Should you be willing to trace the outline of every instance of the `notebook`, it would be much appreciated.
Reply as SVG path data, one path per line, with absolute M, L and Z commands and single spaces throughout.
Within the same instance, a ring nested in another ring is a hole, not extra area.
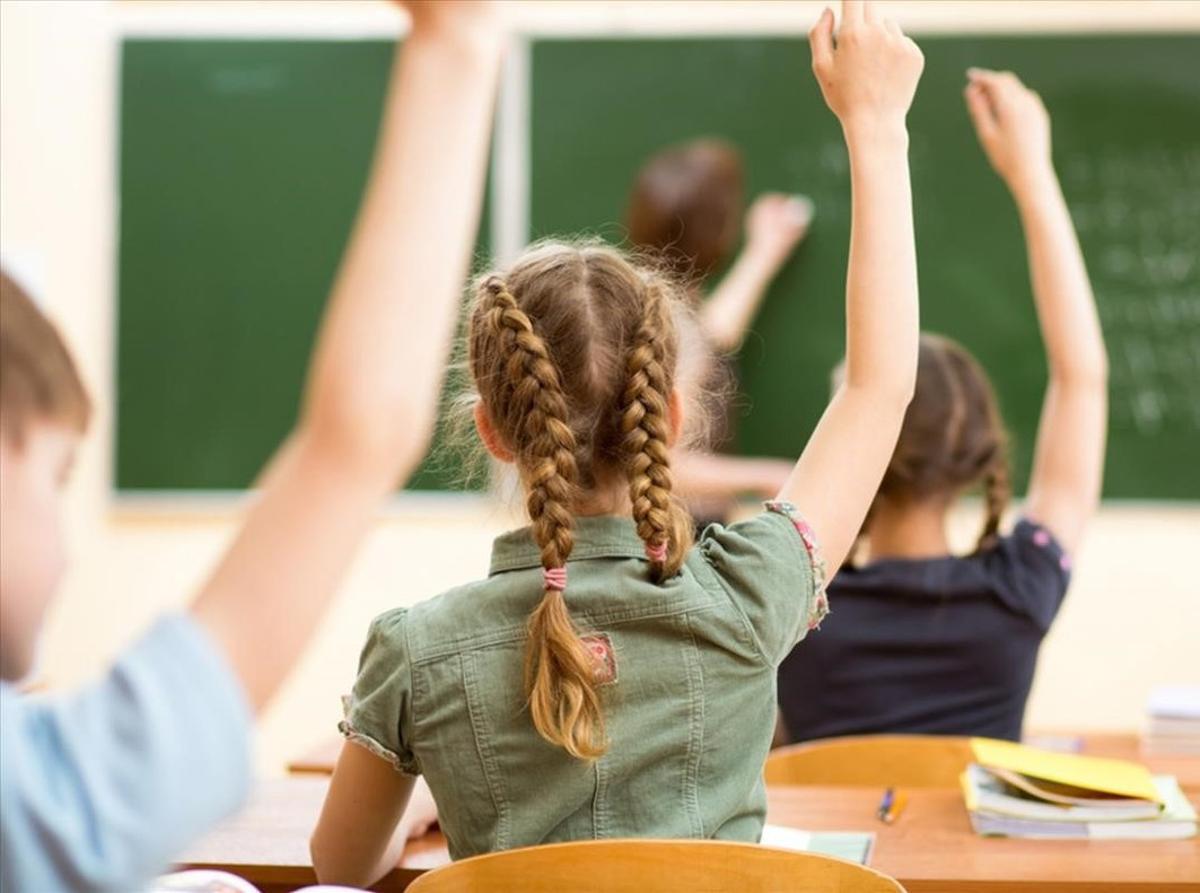
M 1200 756 L 1200 686 L 1161 686 L 1152 691 L 1147 706 L 1148 720 L 1142 743 L 1143 752 L 1149 755 L 1181 755 Z
M 1066 806 L 1033 799 L 1024 792 L 1009 786 L 982 767 L 972 764 L 961 777 L 964 796 L 972 826 L 979 835 L 1027 838 L 1087 839 L 1184 839 L 1197 835 L 1197 814 L 1173 776 L 1153 776 L 1152 780 L 1157 798 L 1153 814 L 1135 818 L 1110 808 L 1089 806 Z
M 1147 768 L 1134 762 L 1049 751 L 1001 740 L 974 738 L 971 742 L 975 762 L 986 769 L 1024 777 L 1030 784 L 1071 797 L 1093 799 L 1118 798 L 1162 804 L 1161 793 Z
M 871 832 L 811 832 L 778 825 L 765 824 L 760 843 L 765 846 L 831 856 L 864 865 L 868 865 L 876 836 Z

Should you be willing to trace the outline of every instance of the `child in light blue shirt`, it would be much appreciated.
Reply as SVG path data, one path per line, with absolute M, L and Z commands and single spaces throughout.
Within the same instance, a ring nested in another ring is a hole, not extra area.
M 444 362 L 477 222 L 502 39 L 490 13 L 476 5 L 409 2 L 413 22 L 385 104 L 376 160 L 369 187 L 320 332 L 298 424 L 270 466 L 242 529 L 188 611 L 161 620 L 96 683 L 46 700 L 23 697 L 12 685 L 29 673 L 42 619 L 65 567 L 58 501 L 91 407 L 69 351 L 50 322 L 11 278 L 0 275 L 0 679 L 0 892 L 87 890 L 133 891 L 149 882 L 186 843 L 243 802 L 249 783 L 247 744 L 251 713 L 262 708 L 299 655 L 382 502 L 421 459 L 431 430 Z
M 241 686 L 210 635 L 186 615 L 165 616 L 98 681 L 59 699 L 22 697 L 8 683 L 0 683 L 0 828 L 0 888 L 6 891 L 102 889 L 118 884 L 120 878 L 146 878 L 160 870 L 184 845 L 241 804 L 250 783 L 249 737 L 251 713 Z

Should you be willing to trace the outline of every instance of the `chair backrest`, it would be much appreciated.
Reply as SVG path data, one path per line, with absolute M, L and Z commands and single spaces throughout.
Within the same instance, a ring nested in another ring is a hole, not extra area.
M 901 786 L 919 788 L 959 786 L 959 777 L 972 758 L 969 738 L 961 737 L 914 735 L 876 735 L 823 739 L 780 748 L 771 752 L 765 764 L 764 775 L 767 785 L 830 785 Z
M 407 888 L 408 893 L 616 893 L 808 893 L 904 893 L 904 888 L 896 881 L 872 869 L 839 859 L 743 843 L 701 840 L 599 840 L 546 845 L 506 851 L 466 859 L 423 874 Z

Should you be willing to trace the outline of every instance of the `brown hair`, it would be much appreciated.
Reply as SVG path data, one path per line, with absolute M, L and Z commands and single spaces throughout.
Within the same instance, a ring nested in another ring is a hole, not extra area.
M 985 522 L 977 543 L 977 549 L 985 548 L 996 541 L 1002 516 L 1011 497 L 1010 472 L 1005 431 L 994 390 L 983 368 L 963 346 L 942 336 L 922 332 L 919 348 L 918 371 L 914 396 L 906 412 L 897 444 L 876 497 L 915 501 L 951 496 L 982 482 L 986 508 Z
M 0 270 L 0 416 L 4 435 L 20 444 L 31 422 L 40 421 L 62 422 L 80 432 L 86 429 L 91 414 L 91 404 L 70 352 L 55 327 L 7 272 Z
M 743 203 L 743 173 L 740 153 L 732 146 L 717 139 L 699 139 L 662 150 L 650 158 L 638 173 L 627 205 L 626 222 L 630 242 L 636 247 L 658 252 L 678 276 L 706 277 L 727 258 L 737 239 Z
M 563 568 L 573 548 L 573 509 L 578 496 L 624 477 L 628 482 L 633 518 L 649 554 L 666 555 L 650 564 L 654 580 L 676 575 L 693 540 L 690 518 L 673 492 L 668 451 L 670 397 L 675 381 L 679 343 L 677 313 L 683 313 L 675 288 L 661 273 L 634 265 L 617 250 L 597 244 L 544 243 L 527 251 L 506 273 L 489 273 L 478 281 L 468 334 L 468 364 L 479 398 L 497 434 L 511 451 L 526 491 L 526 506 L 544 570 Z M 605 751 L 602 707 L 594 660 L 570 617 L 562 590 L 547 586 L 529 621 L 525 681 L 533 724 L 542 737 L 580 759 L 596 758 Z

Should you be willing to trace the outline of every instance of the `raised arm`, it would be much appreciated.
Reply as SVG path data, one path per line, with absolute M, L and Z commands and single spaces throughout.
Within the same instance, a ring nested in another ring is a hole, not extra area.
M 298 426 L 275 460 L 244 526 L 194 603 L 193 612 L 221 644 L 255 708 L 261 708 L 282 681 L 321 617 L 383 498 L 412 471 L 427 446 L 458 302 L 477 225 L 501 40 L 490 19 L 471 3 L 432 3 L 408 2 L 414 23 L 392 76 L 368 187 L 320 331 Z
M 905 118 L 923 67 L 923 57 L 916 45 L 868 2 L 844 0 L 841 30 L 834 45 L 832 13 L 826 10 L 810 34 L 814 70 L 828 105 L 841 121 L 850 157 L 852 200 L 852 221 L 846 297 L 847 319 L 846 373 L 779 497 L 795 503 L 815 531 L 823 549 L 830 575 L 840 566 L 856 537 L 891 457 L 915 383 L 919 335 L 917 274 Z
M 769 193 L 757 197 L 746 214 L 746 244 L 732 267 L 718 284 L 701 309 L 699 321 L 709 343 L 717 353 L 731 353 L 740 347 L 769 286 L 798 243 L 804 238 L 812 219 L 813 205 L 806 197 Z
M 1087 521 L 1097 506 L 1102 484 L 1107 422 L 1107 359 L 1091 286 L 1076 235 L 1051 159 L 1049 117 L 1038 95 L 1024 86 L 1013 74 L 971 69 L 965 95 L 969 111 L 987 157 L 1014 197 L 1025 233 L 1033 293 L 1048 363 L 1049 378 L 1038 431 L 1025 512 L 1026 516 L 1050 529 L 1069 553 L 1075 550 Z

